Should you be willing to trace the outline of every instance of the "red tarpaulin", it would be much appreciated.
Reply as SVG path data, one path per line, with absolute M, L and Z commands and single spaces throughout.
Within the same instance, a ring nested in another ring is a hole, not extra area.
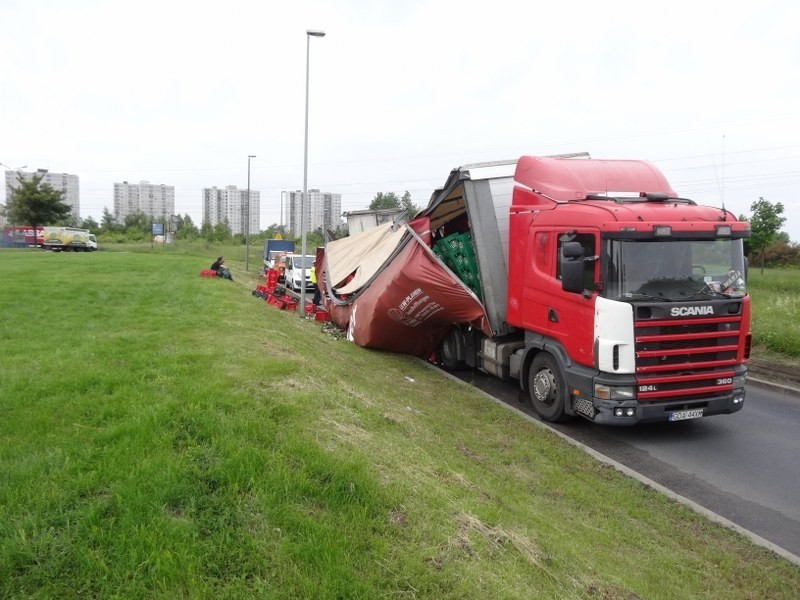
M 352 294 L 353 300 L 341 300 L 338 305 L 328 300 L 326 304 L 334 321 L 347 332 L 348 339 L 361 346 L 427 357 L 437 348 L 446 333 L 453 324 L 470 324 L 489 333 L 483 307 L 473 293 L 440 262 L 421 239 L 408 232 L 399 245 L 399 252 L 374 273 L 370 281 L 362 288 Z M 415 222 L 408 226 L 418 229 L 420 224 Z M 326 261 L 336 252 L 326 252 Z

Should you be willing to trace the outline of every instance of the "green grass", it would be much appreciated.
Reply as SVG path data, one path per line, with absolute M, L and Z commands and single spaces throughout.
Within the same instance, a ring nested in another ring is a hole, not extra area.
M 249 295 L 256 276 L 231 257 L 234 282 L 197 277 L 217 254 L 213 249 L 183 247 L 174 253 L 167 250 L 64 255 L 38 252 L 0 252 L 0 418 L 0 597 L 23 598 L 536 598 L 794 598 L 800 586 L 800 569 L 587 456 L 583 452 L 408 357 L 362 349 L 324 333 L 318 324 L 275 309 Z
M 773 351 L 794 358 L 800 358 L 800 269 L 789 269 L 785 270 L 767 269 L 762 275 L 759 269 L 751 268 L 748 277 L 748 289 L 752 303 L 752 329 L 754 343 Z

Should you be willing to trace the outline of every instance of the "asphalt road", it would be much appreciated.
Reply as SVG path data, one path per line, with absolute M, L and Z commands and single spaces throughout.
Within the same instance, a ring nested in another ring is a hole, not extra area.
M 715 416 L 686 422 L 655 424 L 626 428 L 598 426 L 582 419 L 553 426 L 557 430 L 673 491 L 795 555 L 800 557 L 800 396 L 771 390 L 749 383 L 744 408 L 736 414 Z M 527 414 L 535 416 L 527 399 L 519 394 L 517 381 L 504 382 L 478 372 L 464 371 L 452 374 Z

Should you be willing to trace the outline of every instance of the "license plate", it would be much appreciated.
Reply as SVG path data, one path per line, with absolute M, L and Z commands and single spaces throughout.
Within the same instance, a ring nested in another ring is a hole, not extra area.
M 676 411 L 669 414 L 669 421 L 679 421 L 700 418 L 703 416 L 704 409 L 694 409 L 690 410 Z

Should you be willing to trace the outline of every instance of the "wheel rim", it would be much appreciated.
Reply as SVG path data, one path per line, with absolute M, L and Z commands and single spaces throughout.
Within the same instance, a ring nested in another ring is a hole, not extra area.
M 555 399 L 556 387 L 555 377 L 550 369 L 542 369 L 536 373 L 534 381 L 534 393 L 537 400 L 543 404 L 548 406 L 552 405 Z

